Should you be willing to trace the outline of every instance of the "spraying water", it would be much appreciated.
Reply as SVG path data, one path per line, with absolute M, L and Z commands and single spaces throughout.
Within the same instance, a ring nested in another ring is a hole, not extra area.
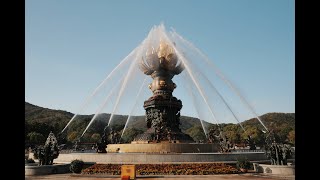
M 229 121 L 224 117 L 233 117 L 243 130 L 239 116 L 239 112 L 234 110 L 234 103 L 230 103 L 231 100 L 221 93 L 221 88 L 217 81 L 213 81 L 210 77 L 214 75 L 222 80 L 223 84 L 230 88 L 235 96 L 239 98 L 249 111 L 255 115 L 264 128 L 268 131 L 266 127 L 252 107 L 239 91 L 203 53 L 191 43 L 178 34 L 175 30 L 167 32 L 163 24 L 152 28 L 147 36 L 138 47 L 135 48 L 128 56 L 124 58 L 116 68 L 111 71 L 111 72 L 84 102 L 77 114 L 75 114 L 62 131 L 66 129 L 79 113 L 85 109 L 90 101 L 99 93 L 101 93 L 101 89 L 107 85 L 114 88 L 108 91 L 108 95 L 100 105 L 94 116 L 90 121 L 88 125 L 83 132 L 81 136 L 83 136 L 94 121 L 104 108 L 110 98 L 114 97 L 116 100 L 109 112 L 111 112 L 108 122 L 108 126 L 113 122 L 116 113 L 128 115 L 121 137 L 122 137 L 129 123 L 131 116 L 136 115 L 134 110 L 138 107 L 139 113 L 144 113 L 142 105 L 144 100 L 138 97 L 150 97 L 150 91 L 145 87 L 146 77 L 144 74 L 149 74 L 148 69 L 158 66 L 155 62 L 151 61 L 153 55 L 157 52 L 157 48 L 161 42 L 165 42 L 172 47 L 177 57 L 178 61 L 173 68 L 182 69 L 186 69 L 183 73 L 183 78 L 180 83 L 187 88 L 186 93 L 190 93 L 188 97 L 192 97 L 191 101 L 200 121 L 201 125 L 206 136 L 207 136 L 207 129 L 202 121 L 218 124 Z M 141 67 L 146 70 L 142 73 L 139 69 Z M 222 106 L 225 108 L 223 114 L 221 113 Z M 121 79 L 117 81 L 117 77 L 122 77 Z M 115 85 L 118 81 L 121 84 Z M 207 108 L 207 112 L 203 111 Z
M 214 91 L 215 92 L 216 92 L 227 107 L 230 111 L 234 117 L 237 121 L 238 123 L 244 131 L 245 131 L 245 130 L 240 121 L 238 117 L 237 119 L 237 117 L 229 105 L 222 96 L 217 90 L 214 86 L 208 79 L 207 77 L 203 76 L 203 77 Z
M 188 84 L 185 84 L 185 88 L 189 91 L 188 92 L 192 98 L 193 103 L 195 106 L 193 107 L 195 108 L 200 121 L 200 123 L 206 137 L 208 137 L 208 134 L 203 122 L 201 118 L 201 113 L 199 109 L 198 110 L 199 106 L 195 105 L 198 104 L 196 102 L 196 98 L 194 92 L 190 86 L 192 85 Z M 187 78 L 185 77 L 187 76 L 183 75 L 184 78 Z M 219 123 L 216 124 L 219 126 Z
M 258 115 L 255 111 L 254 109 L 248 102 L 240 92 L 223 74 L 213 63 L 207 56 L 190 42 L 186 40 L 175 31 L 171 32 L 171 33 L 173 37 L 177 37 L 185 43 L 190 47 L 196 51 L 214 70 L 215 73 L 231 88 L 240 98 L 244 105 L 245 104 L 247 106 L 259 121 L 261 124 L 265 129 L 268 133 L 268 129 L 267 128 L 261 120 Z
M 119 81 L 117 84 L 117 85 L 114 86 L 111 91 L 107 96 L 105 99 L 106 100 L 102 103 L 104 104 L 101 104 L 99 108 L 93 117 L 90 121 L 86 128 L 85 129 L 80 137 L 80 138 L 83 137 L 83 136 L 90 126 L 98 116 L 105 107 L 110 100 L 111 96 L 114 95 L 116 90 L 117 90 L 116 87 L 123 81 Z
M 70 124 L 77 116 L 78 115 L 86 108 L 88 104 L 91 100 L 102 88 L 103 87 L 107 84 L 108 80 L 109 80 L 114 76 L 115 72 L 119 69 L 131 59 L 131 56 L 135 54 L 138 48 L 136 48 L 117 65 L 111 72 L 98 86 L 93 92 L 93 93 L 86 98 L 84 102 L 81 106 L 77 112 L 67 124 L 61 132 L 62 134 Z
M 143 88 L 145 84 L 147 78 L 146 76 L 139 90 L 135 99 L 135 103 L 131 110 L 127 119 L 123 130 L 120 138 L 121 139 L 125 131 L 130 120 L 132 114 L 134 110 L 138 105 L 140 95 Z

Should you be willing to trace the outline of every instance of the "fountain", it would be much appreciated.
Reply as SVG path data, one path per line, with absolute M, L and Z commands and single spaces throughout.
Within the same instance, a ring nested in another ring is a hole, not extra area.
M 288 159 L 292 158 L 293 154 L 293 152 L 290 145 L 281 143 L 277 143 L 274 136 L 274 134 L 272 131 L 267 135 L 266 140 L 266 148 L 265 153 L 269 160 L 270 160 L 270 164 L 261 164 L 255 163 L 254 166 L 256 172 L 272 174 L 290 175 L 294 175 L 295 173 L 295 165 L 292 165 L 292 163 L 288 163 Z
M 83 132 L 80 138 L 87 132 L 92 124 L 103 111 L 111 112 L 103 137 L 98 145 L 100 153 L 87 155 L 83 153 L 74 153 L 68 157 L 58 159 L 62 161 L 71 161 L 75 159 L 79 159 L 97 162 L 114 162 L 119 163 L 132 162 L 181 162 L 236 161 L 237 157 L 244 154 L 230 152 L 230 146 L 227 139 L 223 134 L 211 135 L 207 122 L 218 125 L 224 122 L 231 122 L 239 124 L 243 130 L 245 130 L 241 123 L 240 114 L 252 114 L 258 119 L 265 131 L 268 131 L 253 109 L 235 87 L 213 64 L 200 50 L 173 30 L 167 33 L 163 25 L 152 27 L 146 39 L 130 53 L 120 63 L 93 92 L 84 102 L 80 109 L 68 123 L 61 133 L 65 131 L 76 118 L 100 92 L 106 94 L 105 98 L 97 98 L 103 102 L 98 103 L 97 111 Z M 122 132 L 122 136 L 133 117 L 141 107 L 141 99 L 146 99 L 143 104 L 145 112 L 145 125 L 148 130 L 142 134 L 136 136 L 130 144 L 121 144 L 107 134 L 117 114 L 129 114 Z M 180 126 L 180 115 L 183 110 L 182 106 L 196 114 L 205 135 L 209 139 L 208 143 L 197 143 L 188 135 L 182 132 Z M 190 97 L 192 102 L 184 103 L 173 95 L 178 83 L 182 84 L 184 88 L 183 93 L 188 93 L 185 97 Z M 267 160 L 263 152 L 250 152 L 245 155 L 251 160 Z M 152 93 L 151 98 L 145 84 L 149 75 L 153 80 L 148 86 Z M 238 112 L 237 105 L 244 105 L 245 112 Z M 229 99 L 226 94 L 234 95 Z M 174 77 L 176 84 L 172 81 Z M 214 77 L 217 79 L 208 79 Z
M 59 157 L 59 152 L 58 143 L 56 138 L 52 132 L 50 132 L 48 136 L 44 146 L 40 146 L 34 149 L 33 157 L 38 161 L 37 163 L 27 164 L 25 166 L 25 175 L 37 175 L 50 174 L 61 173 L 65 173 L 69 172 L 69 168 L 70 164 L 66 163 L 59 164 L 55 163 L 54 165 L 53 160 Z
M 53 164 L 53 160 L 57 158 L 59 156 L 59 152 L 57 140 L 53 133 L 51 131 L 48 136 L 44 146 L 42 148 L 41 146 L 36 148 L 35 147 L 34 159 L 38 159 L 39 161 L 39 166 L 44 165 L 51 165 Z
M 152 83 L 148 86 L 154 95 L 144 102 L 144 108 L 146 111 L 146 123 L 148 130 L 144 133 L 137 136 L 131 144 L 109 144 L 106 152 L 117 152 L 121 149 L 121 152 L 141 152 L 158 153 L 162 152 L 169 153 L 206 152 L 218 152 L 218 144 L 213 143 L 207 144 L 191 144 L 195 141 L 187 134 L 183 133 L 179 127 L 180 123 L 180 111 L 182 107 L 182 101 L 173 96 L 172 93 L 177 86 L 172 80 L 173 76 L 180 74 L 184 69 L 183 63 L 179 61 L 174 49 L 164 40 L 160 39 L 159 45 L 157 48 L 149 47 L 146 52 L 146 56 L 141 58 L 139 65 L 140 70 L 146 75 L 150 75 L 153 79 Z

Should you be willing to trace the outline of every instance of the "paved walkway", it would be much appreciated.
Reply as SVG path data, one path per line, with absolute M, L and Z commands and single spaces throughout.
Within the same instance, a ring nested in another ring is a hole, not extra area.
M 283 176 L 267 175 L 259 173 L 260 174 L 252 173 L 247 173 L 243 174 L 236 174 L 214 175 L 180 175 L 146 176 L 137 176 L 137 180 L 141 179 L 144 180 L 213 180 L 211 179 L 218 180 L 242 180 L 246 179 L 259 180 L 294 180 L 296 176 Z M 104 175 L 78 175 L 70 173 L 66 173 L 68 174 L 57 174 L 47 175 L 29 176 L 25 176 L 25 180 L 74 180 L 78 179 L 83 180 L 117 180 L 121 179 L 119 175 L 118 176 Z

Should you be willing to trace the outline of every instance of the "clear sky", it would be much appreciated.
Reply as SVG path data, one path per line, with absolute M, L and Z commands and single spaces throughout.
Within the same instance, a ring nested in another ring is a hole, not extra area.
M 161 0 L 96 0 L 92 1 L 84 0 L 26 0 L 25 33 L 26 38 L 25 49 L 25 100 L 30 103 L 47 108 L 66 110 L 75 114 L 85 99 L 116 66 L 126 56 L 145 38 L 152 27 L 163 22 L 169 30 L 171 26 L 181 35 L 190 41 L 205 53 L 227 77 L 231 79 L 244 94 L 259 115 L 270 112 L 295 112 L 295 57 L 294 0 L 288 0 Z M 189 101 L 176 95 L 185 103 Z

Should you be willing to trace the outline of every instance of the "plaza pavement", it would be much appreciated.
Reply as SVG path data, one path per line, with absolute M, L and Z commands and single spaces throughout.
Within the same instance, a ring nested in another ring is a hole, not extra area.
M 243 179 L 250 180 L 294 180 L 295 176 L 293 175 L 289 176 L 269 175 L 258 173 L 245 173 L 243 174 L 235 174 L 213 175 L 161 175 L 155 176 L 157 175 L 151 176 L 137 176 L 137 180 L 141 179 L 142 180 L 213 180 L 245 180 Z M 121 179 L 119 175 L 115 176 L 109 175 L 80 175 L 69 173 L 65 174 L 55 174 L 47 175 L 29 176 L 25 176 L 25 180 L 77 180 L 75 179 L 84 180 L 119 180 Z

